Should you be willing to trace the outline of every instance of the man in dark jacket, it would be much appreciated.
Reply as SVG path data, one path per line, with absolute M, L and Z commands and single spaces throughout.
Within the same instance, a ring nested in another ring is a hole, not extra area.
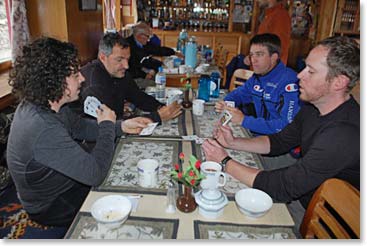
M 81 94 L 84 102 L 87 96 L 94 96 L 115 111 L 118 119 L 123 116 L 125 100 L 132 103 L 141 110 L 151 112 L 150 118 L 157 122 L 166 121 L 177 117 L 181 112 L 181 107 L 176 102 L 170 105 L 165 106 L 159 102 L 153 97 L 140 90 L 127 71 L 129 67 L 128 63 L 130 56 L 130 50 L 129 43 L 117 33 L 108 33 L 100 40 L 98 58 L 90 63 L 81 68 L 81 72 L 85 78 L 85 83 L 83 86 Z
M 150 37 L 152 36 L 150 27 L 144 22 L 140 22 L 133 27 L 133 33 L 130 37 L 126 38 L 130 45 L 131 55 L 129 62 L 129 71 L 134 79 L 138 78 L 154 80 L 154 77 L 160 66 L 162 66 L 162 62 L 156 59 L 152 58 L 152 56 L 168 56 L 175 55 L 179 57 L 184 57 L 180 52 L 176 52 L 172 49 L 168 47 L 164 47 L 156 45 L 149 41 Z

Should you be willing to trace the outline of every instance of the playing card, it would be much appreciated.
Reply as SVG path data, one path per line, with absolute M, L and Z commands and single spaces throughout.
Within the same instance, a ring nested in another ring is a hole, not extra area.
M 220 122 L 222 125 L 223 126 L 224 126 L 231 120 L 232 116 L 227 110 L 224 110 L 220 118 Z
M 158 122 L 154 122 L 156 123 L 149 123 L 147 127 L 142 130 L 139 135 L 144 136 L 151 135 L 158 124 Z
M 198 140 L 198 136 L 196 135 L 188 135 L 186 136 L 182 136 L 183 140 L 190 141 L 196 141 L 197 138 Z
M 84 102 L 84 113 L 85 113 L 94 117 L 97 118 L 97 116 L 96 109 L 100 108 L 101 103 L 97 98 L 90 96 L 88 96 Z
M 235 107 L 235 102 L 233 101 L 225 101 L 226 106 L 231 107 L 235 108 L 233 107 Z

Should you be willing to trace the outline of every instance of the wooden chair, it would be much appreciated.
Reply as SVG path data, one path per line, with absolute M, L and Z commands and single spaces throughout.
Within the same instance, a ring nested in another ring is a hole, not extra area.
M 221 74 L 222 85 L 226 77 L 226 67 L 228 60 L 229 51 L 223 47 L 220 43 L 218 43 L 216 44 L 216 48 L 214 51 L 213 58 L 215 62 L 215 63 L 219 70 Z
M 253 71 L 245 69 L 236 69 L 234 72 L 230 82 L 229 91 L 235 90 L 237 86 L 239 86 L 243 85 L 244 81 L 248 80 L 253 74 Z M 240 79 L 242 80 L 239 80 Z
M 300 229 L 302 237 L 308 239 L 312 238 L 325 239 L 335 238 L 339 239 L 360 238 L 360 192 L 351 185 L 343 180 L 333 178 L 325 181 L 317 190 L 314 194 L 304 216 Z

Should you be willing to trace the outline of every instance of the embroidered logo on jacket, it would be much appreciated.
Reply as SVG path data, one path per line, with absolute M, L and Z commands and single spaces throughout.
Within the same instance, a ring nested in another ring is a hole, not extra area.
M 292 84 L 289 84 L 285 86 L 285 90 L 288 92 L 293 92 L 298 91 L 298 85 L 294 83 L 290 83 Z
M 253 89 L 258 92 L 262 92 L 264 89 L 261 88 L 260 85 L 254 85 Z

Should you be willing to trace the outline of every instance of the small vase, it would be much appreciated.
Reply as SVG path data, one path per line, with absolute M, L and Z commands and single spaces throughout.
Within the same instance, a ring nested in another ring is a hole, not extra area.
M 184 194 L 177 198 L 177 208 L 181 211 L 187 213 L 193 212 L 196 208 L 197 205 L 193 196 L 192 195 L 192 187 L 185 186 L 184 190 Z
M 192 107 L 192 102 L 190 100 L 190 92 L 191 88 L 186 88 L 184 91 L 184 98 L 182 104 L 182 105 L 184 108 L 188 108 Z

